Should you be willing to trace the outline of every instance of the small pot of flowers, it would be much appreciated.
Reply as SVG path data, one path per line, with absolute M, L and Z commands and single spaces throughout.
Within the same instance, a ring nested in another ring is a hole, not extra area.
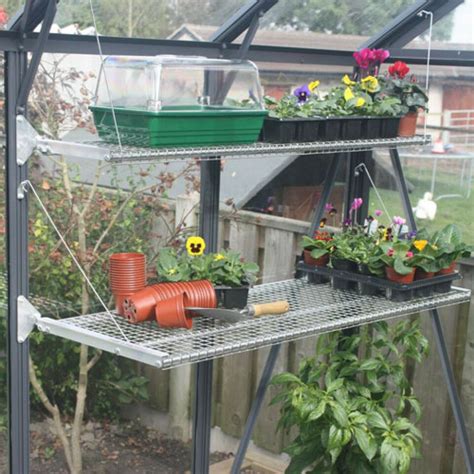
M 421 230 L 412 241 L 411 249 L 414 255 L 411 261 L 412 264 L 415 268 L 415 275 L 414 280 L 424 280 L 433 278 L 439 267 L 436 258 L 436 254 L 437 248 L 430 243 L 428 234 Z M 430 296 L 434 290 L 434 285 L 430 286 L 426 286 L 415 289 L 415 294 L 418 296 Z
M 376 249 L 376 241 L 375 237 L 364 233 L 365 234 L 360 234 L 359 238 L 354 241 L 354 255 L 357 261 L 357 269 L 359 274 L 369 276 L 379 276 L 383 275 L 382 264 L 377 258 L 374 258 L 374 253 Z M 374 295 L 379 292 L 379 288 L 373 285 L 360 282 L 358 284 L 359 295 Z
M 357 257 L 354 251 L 354 236 L 350 230 L 345 231 L 336 235 L 333 240 L 333 245 L 330 258 L 330 264 L 333 269 L 349 272 L 357 273 Z M 332 281 L 332 285 L 334 289 L 342 289 L 342 290 L 354 288 L 356 286 L 355 282 L 333 276 Z
M 469 257 L 474 250 L 473 246 L 466 245 L 462 240 L 462 235 L 460 230 L 455 224 L 449 224 L 439 231 L 435 232 L 431 239 L 432 245 L 435 249 L 435 254 L 437 266 L 436 275 L 445 275 L 454 273 L 458 259 Z M 439 292 L 446 292 L 450 290 L 451 282 L 441 283 L 436 285 L 435 290 Z
M 410 249 L 412 245 L 407 241 L 395 239 L 391 242 L 384 242 L 379 245 L 383 252 L 381 257 L 382 261 L 386 264 L 385 269 L 385 274 L 388 280 L 402 284 L 408 284 L 413 282 L 416 269 L 413 265 L 413 253 Z
M 328 232 L 320 229 L 315 232 L 314 238 L 307 236 L 303 236 L 303 256 L 305 264 L 313 266 L 326 267 L 329 261 L 329 256 L 330 248 L 332 245 L 333 236 Z
M 158 277 L 161 282 L 170 282 L 204 280 L 208 280 L 214 285 L 219 304 L 227 308 L 242 308 L 246 306 L 248 297 L 249 287 L 255 283 L 259 268 L 256 263 L 244 261 L 238 252 L 228 250 L 217 253 L 190 255 L 184 252 L 180 253 L 171 248 L 165 248 L 160 251 L 157 262 L 157 269 Z
M 405 62 L 397 61 L 388 68 L 388 76 L 384 79 L 383 92 L 389 96 L 395 97 L 399 99 L 401 103 L 403 115 L 400 120 L 398 135 L 408 137 L 415 135 L 418 113 L 420 109 L 427 110 L 428 97 L 425 91 L 418 83 L 414 75 L 407 77 L 410 69 Z

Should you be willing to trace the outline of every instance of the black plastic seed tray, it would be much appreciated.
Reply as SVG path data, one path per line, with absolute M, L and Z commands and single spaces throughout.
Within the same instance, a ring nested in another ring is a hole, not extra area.
M 449 292 L 453 281 L 463 277 L 457 272 L 451 274 L 435 276 L 429 279 L 416 280 L 408 284 L 400 284 L 386 279 L 359 273 L 337 270 L 327 267 L 319 267 L 308 265 L 301 261 L 297 266 L 297 270 L 308 276 L 308 280 L 313 283 L 324 283 L 330 280 L 333 288 L 347 290 L 357 290 L 359 294 L 374 295 L 384 295 L 387 299 L 395 301 L 409 301 L 414 298 L 431 296 L 435 293 L 444 293 Z

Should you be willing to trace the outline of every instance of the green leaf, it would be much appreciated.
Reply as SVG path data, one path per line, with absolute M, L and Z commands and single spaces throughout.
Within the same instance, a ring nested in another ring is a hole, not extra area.
M 327 404 L 325 400 L 322 400 L 318 405 L 315 410 L 313 410 L 310 414 L 308 418 L 308 421 L 314 421 L 320 418 L 325 412 Z
M 339 378 L 330 382 L 327 388 L 327 393 L 330 393 L 335 391 L 341 388 L 344 384 L 344 380 L 343 378 Z
M 412 397 L 408 397 L 406 400 L 409 402 L 415 414 L 416 420 L 419 420 L 421 416 L 421 407 L 420 403 L 416 398 Z
M 300 379 L 295 375 L 291 373 L 285 372 L 272 377 L 271 384 L 277 385 L 282 384 L 295 383 L 299 385 L 303 385 Z
M 334 417 L 338 423 L 341 427 L 347 427 L 349 422 L 348 420 L 348 416 L 344 408 L 338 403 L 335 403 L 331 405 L 332 412 Z
M 381 446 L 381 459 L 384 466 L 387 471 L 392 472 L 396 472 L 398 464 L 400 460 L 400 449 L 393 446 L 387 437 L 383 442 Z
M 369 414 L 367 419 L 368 423 L 371 427 L 378 428 L 386 430 L 388 430 L 389 427 L 386 421 L 382 415 L 378 412 L 373 412 Z
M 377 451 L 377 444 L 375 440 L 368 435 L 370 434 L 362 428 L 358 427 L 354 429 L 354 434 L 358 445 L 368 460 L 371 461 L 374 457 Z
M 410 274 L 413 270 L 413 268 L 408 266 L 404 264 L 404 261 L 400 258 L 395 258 L 393 267 L 396 273 L 397 273 L 401 275 L 406 275 Z
M 328 448 L 330 450 L 341 447 L 342 441 L 343 431 L 339 428 L 332 424 L 329 431 Z
M 379 360 L 375 359 L 369 359 L 365 361 L 360 365 L 360 370 L 367 371 L 375 370 L 379 368 L 381 364 L 381 362 Z

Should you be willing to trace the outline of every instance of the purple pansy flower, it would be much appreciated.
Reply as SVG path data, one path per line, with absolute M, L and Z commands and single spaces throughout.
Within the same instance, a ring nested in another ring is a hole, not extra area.
M 379 217 L 380 216 L 383 214 L 383 211 L 378 209 L 377 208 L 374 212 L 375 216 Z
M 306 101 L 311 94 L 311 93 L 307 85 L 303 85 L 295 89 L 293 94 L 298 98 L 299 103 L 302 103 Z
M 343 227 L 349 227 L 352 223 L 352 219 L 348 218 L 344 219 L 343 223 Z
M 411 231 L 407 234 L 407 238 L 410 239 L 412 239 L 416 237 L 417 233 L 416 231 Z
M 329 203 L 326 203 L 324 208 L 326 213 L 327 211 L 328 213 L 334 208 L 333 204 Z

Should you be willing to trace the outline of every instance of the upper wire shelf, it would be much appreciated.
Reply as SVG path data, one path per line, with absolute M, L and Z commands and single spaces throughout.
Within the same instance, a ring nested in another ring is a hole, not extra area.
M 36 324 L 39 330 L 110 352 L 161 368 L 168 368 L 208 360 L 314 335 L 357 326 L 432 309 L 462 303 L 470 300 L 470 290 L 454 287 L 450 292 L 404 302 L 389 301 L 379 296 L 361 296 L 352 291 L 333 290 L 329 284 L 318 285 L 310 284 L 304 278 L 259 285 L 250 290 L 250 303 L 260 303 L 286 299 L 291 307 L 288 313 L 276 316 L 267 316 L 235 323 L 226 323 L 206 318 L 196 318 L 193 329 L 160 329 L 154 321 L 133 325 L 120 316 L 114 317 L 120 330 L 107 313 L 99 313 L 62 319 L 41 318 Z M 128 340 L 123 339 L 122 331 Z
M 406 137 L 354 140 L 341 141 L 290 143 L 285 144 L 267 143 L 260 143 L 233 145 L 194 147 L 154 148 L 135 146 L 119 146 L 101 141 L 85 142 L 67 142 L 51 140 L 43 138 L 39 139 L 37 148 L 40 152 L 48 154 L 57 154 L 87 158 L 106 161 L 112 164 L 145 163 L 160 161 L 178 161 L 195 158 L 203 160 L 214 160 L 226 157 L 234 157 L 245 158 L 251 156 L 266 157 L 276 155 L 292 155 L 326 154 L 342 152 L 354 152 L 370 150 L 377 148 L 395 148 L 421 146 L 431 143 L 431 136 L 417 135 L 413 137 Z

